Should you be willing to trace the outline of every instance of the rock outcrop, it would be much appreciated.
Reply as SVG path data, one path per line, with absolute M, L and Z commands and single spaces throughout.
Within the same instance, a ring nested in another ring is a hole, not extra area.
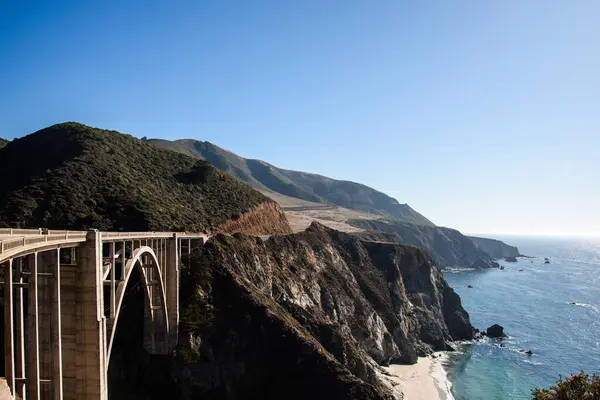
M 238 232 L 242 232 L 254 235 L 269 235 L 275 233 L 281 234 L 284 233 L 291 233 L 286 217 L 281 210 L 278 204 L 274 202 L 265 202 L 258 205 L 250 210 L 239 215 L 233 216 L 232 219 L 220 225 L 216 228 L 216 232 L 230 234 Z
M 488 337 L 496 338 L 500 338 L 507 337 L 503 330 L 504 329 L 501 325 L 495 324 L 487 328 L 486 333 Z
M 468 238 L 456 230 L 448 228 L 410 224 L 395 220 L 351 220 L 351 225 L 369 230 L 356 235 L 372 240 L 412 244 L 426 249 L 432 256 L 439 267 L 469 267 L 482 269 L 487 268 L 497 268 L 498 264 L 494 263 L 490 256 L 479 248 Z
M 307 231 L 293 235 L 272 237 L 267 241 L 239 234 L 232 237 L 220 235 L 211 239 L 203 250 L 192 254 L 191 266 L 182 271 L 182 320 L 177 379 L 181 386 L 181 398 L 273 398 L 302 399 L 318 396 L 330 399 L 382 399 L 391 397 L 388 389 L 379 381 L 375 372 L 378 364 L 393 362 L 414 363 L 417 356 L 449 348 L 449 341 L 473 338 L 474 330 L 457 294 L 448 286 L 428 255 L 416 246 L 368 242 L 314 223 Z
M 509 245 L 499 240 L 486 238 L 468 236 L 481 250 L 485 252 L 491 257 L 495 259 L 500 259 L 508 257 L 518 257 L 522 256 L 519 251 L 517 247 Z

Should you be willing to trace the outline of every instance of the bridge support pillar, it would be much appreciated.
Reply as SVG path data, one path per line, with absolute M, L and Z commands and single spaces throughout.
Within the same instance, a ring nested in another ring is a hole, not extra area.
M 5 268 L 4 275 L 4 333 L 5 336 L 4 340 L 5 374 L 7 382 L 12 391 L 13 395 L 15 394 L 16 382 L 15 349 L 15 334 L 14 317 L 13 272 L 13 261 L 11 258 L 8 262 Z
M 171 352 L 175 350 L 177 345 L 178 337 L 179 309 L 179 290 L 180 268 L 180 258 L 177 234 L 168 240 L 167 247 L 167 263 L 164 269 L 165 273 L 164 278 L 166 282 L 165 288 L 166 294 L 166 301 L 168 305 L 169 337 L 168 349 Z
M 99 231 L 90 231 L 87 235 L 87 241 L 80 247 L 79 268 L 79 328 L 77 335 L 76 371 L 77 389 L 77 398 L 89 400 L 107 400 L 106 357 L 106 324 L 104 315 L 103 292 L 102 242 Z
M 39 327 L 40 323 L 39 304 L 39 297 L 38 252 L 33 255 L 29 256 L 29 260 L 30 273 L 28 281 L 28 307 L 27 348 L 26 383 L 26 389 L 27 399 L 41 400 L 40 371 L 40 334 Z

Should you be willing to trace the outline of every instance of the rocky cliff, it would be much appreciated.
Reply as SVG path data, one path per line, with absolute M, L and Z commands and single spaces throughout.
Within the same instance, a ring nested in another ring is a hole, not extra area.
M 489 268 L 498 266 L 489 255 L 478 247 L 468 238 L 456 230 L 448 228 L 410 224 L 395 220 L 357 220 L 351 220 L 351 225 L 368 230 L 357 235 L 372 240 L 412 244 L 424 248 L 431 254 L 439 267 L 462 267 Z
M 510 257 L 517 257 L 522 256 L 519 251 L 517 247 L 509 245 L 499 240 L 486 238 L 468 236 L 479 248 L 485 252 L 491 257 L 495 259 Z
M 182 398 L 233 399 L 303 399 L 316 397 L 331 399 L 387 399 L 392 395 L 376 376 L 377 365 L 392 362 L 414 363 L 418 355 L 448 348 L 449 341 L 473 338 L 473 329 L 457 295 L 446 283 L 428 255 L 420 249 L 410 245 L 375 243 L 361 240 L 314 223 L 307 231 L 292 235 L 271 238 L 265 242 L 260 239 L 241 235 L 213 237 L 204 248 L 193 253 L 190 265 L 182 270 L 181 306 L 181 331 L 177 366 L 173 371 Z
M 238 215 L 234 215 L 231 219 L 221 224 L 216 228 L 216 232 L 231 234 L 237 232 L 244 232 L 255 235 L 269 235 L 275 233 L 292 233 L 288 228 L 288 223 L 285 215 L 281 210 L 278 204 L 274 202 L 265 202 L 256 206 L 248 211 Z
M 434 266 L 432 258 L 422 250 L 410 245 L 372 242 L 314 224 L 306 232 L 285 236 L 274 236 L 266 241 L 242 234 L 214 236 L 203 249 L 197 249 L 182 267 L 179 347 L 174 357 L 150 355 L 143 350 L 144 296 L 141 278 L 134 273 L 128 287 L 108 374 L 110 399 L 302 399 L 318 397 L 330 399 L 390 399 L 390 391 L 377 376 L 378 365 L 390 362 L 414 362 L 417 356 L 448 347 L 449 341 L 473 338 L 473 329 L 459 299 Z M 260 234 L 286 234 L 290 228 L 276 203 L 205 162 L 159 148 L 130 136 L 73 123 L 55 125 L 15 141 L 0 150 L 0 170 L 5 178 L 0 193 L 0 226 L 120 230 L 176 230 Z

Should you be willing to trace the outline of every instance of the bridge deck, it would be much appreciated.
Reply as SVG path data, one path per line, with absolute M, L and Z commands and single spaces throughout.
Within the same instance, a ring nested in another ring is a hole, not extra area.
M 48 230 L 44 229 L 22 229 L 0 228 L 0 263 L 1 263 L 11 258 L 38 251 L 61 247 L 70 247 L 75 246 L 86 241 L 87 231 Z M 202 239 L 207 240 L 209 235 L 202 233 L 174 232 L 100 232 L 102 242 L 130 240 L 167 239 L 176 236 L 182 239 Z

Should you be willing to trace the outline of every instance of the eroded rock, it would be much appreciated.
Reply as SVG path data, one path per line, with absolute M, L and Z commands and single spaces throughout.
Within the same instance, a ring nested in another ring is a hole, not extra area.
M 503 330 L 504 329 L 501 325 L 495 324 L 487 328 L 486 332 L 488 337 L 496 338 L 500 338 L 507 337 Z
M 182 366 L 181 382 L 182 392 L 205 398 L 236 398 L 240 395 L 291 399 L 310 398 L 315 392 L 328 399 L 382 399 L 391 397 L 390 391 L 377 379 L 376 366 L 396 362 L 414 363 L 419 355 L 427 355 L 434 351 L 451 349 L 450 341 L 474 338 L 474 330 L 457 294 L 449 287 L 429 256 L 419 248 L 407 245 L 361 241 L 355 237 L 314 224 L 307 231 L 293 235 L 274 237 L 265 242 L 244 235 L 218 236 L 210 240 L 202 252 L 195 252 L 192 257 L 193 266 L 182 274 L 182 294 L 188 293 L 192 296 L 182 303 L 182 335 L 187 335 L 184 344 L 190 342 L 189 335 L 202 337 L 197 357 Z M 212 313 L 211 318 L 197 318 L 206 307 L 194 306 L 198 288 L 210 293 L 209 300 Z M 186 319 L 211 321 L 208 325 L 186 327 Z M 183 346 L 177 352 L 184 355 L 188 349 Z

